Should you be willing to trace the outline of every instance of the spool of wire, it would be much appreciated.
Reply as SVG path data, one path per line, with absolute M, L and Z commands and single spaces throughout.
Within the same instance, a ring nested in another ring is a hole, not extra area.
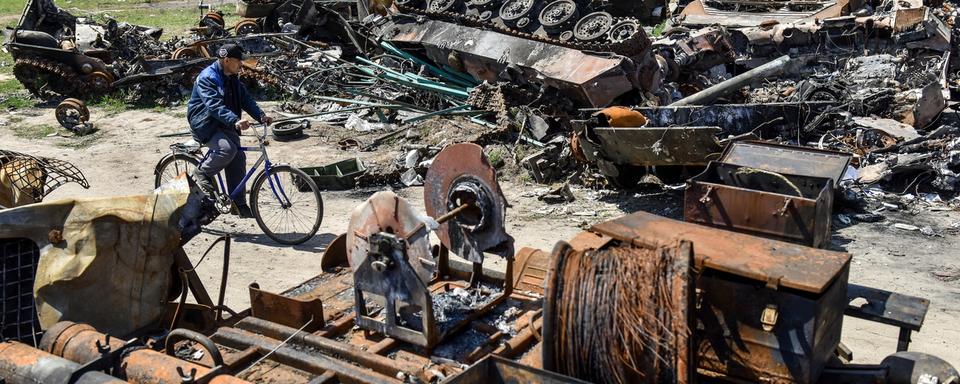
M 577 251 L 562 242 L 555 246 L 548 275 L 544 309 L 543 334 L 543 368 L 595 383 L 683 383 L 690 379 L 689 273 L 693 247 L 684 242 L 669 248 L 642 248 L 627 244 L 595 250 Z

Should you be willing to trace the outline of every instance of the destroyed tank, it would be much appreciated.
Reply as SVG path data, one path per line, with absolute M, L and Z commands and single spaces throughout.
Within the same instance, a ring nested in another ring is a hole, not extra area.
M 639 53 L 645 47 L 647 39 L 642 27 L 644 23 L 655 22 L 665 14 L 665 7 L 654 2 L 565 0 L 397 0 L 393 2 L 401 12 L 451 20 L 463 25 L 494 30 L 507 34 L 582 50 L 612 52 L 631 56 Z
M 29 91 L 40 98 L 47 99 L 60 95 L 80 98 L 107 93 L 117 87 L 150 82 L 150 89 L 166 89 L 171 86 L 178 87 L 183 75 L 205 65 L 210 60 L 202 58 L 169 60 L 170 52 L 179 44 L 179 40 L 159 41 L 162 29 L 139 26 L 108 19 L 102 23 L 75 16 L 55 5 L 52 0 L 29 0 L 26 4 L 17 26 L 9 36 L 5 45 L 15 60 L 13 72 L 18 81 Z

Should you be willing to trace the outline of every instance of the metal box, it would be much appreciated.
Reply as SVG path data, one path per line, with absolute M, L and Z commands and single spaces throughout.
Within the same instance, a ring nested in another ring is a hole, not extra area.
M 702 275 L 697 283 L 698 300 L 696 332 L 699 370 L 759 383 L 815 383 L 840 341 L 844 311 L 847 303 L 846 298 L 848 266 L 844 265 L 840 271 L 823 271 L 837 274 L 836 278 L 820 290 L 807 291 L 770 286 L 766 282 L 744 278 L 737 275 L 709 270 Z
M 849 155 L 834 152 L 753 142 L 733 143 L 724 154 L 720 162 L 711 162 L 704 172 L 690 179 L 684 197 L 684 220 L 690 222 L 822 248 L 830 243 L 830 228 L 835 186 L 842 176 L 850 160 Z
M 593 226 L 590 231 L 601 236 L 586 247 L 593 248 L 605 242 L 624 242 L 643 247 L 665 246 L 684 240 L 692 242 L 694 254 L 696 295 L 694 300 L 696 324 L 692 325 L 698 370 L 703 376 L 732 378 L 741 381 L 763 383 L 815 383 L 839 343 L 846 300 L 850 254 L 824 250 L 677 221 L 639 212 Z M 574 248 L 583 248 L 583 241 L 573 241 Z
M 321 167 L 311 167 L 301 168 L 316 184 L 321 190 L 341 190 L 352 189 L 356 184 L 356 178 L 362 175 L 367 171 L 361 159 L 354 158 L 341 161 Z

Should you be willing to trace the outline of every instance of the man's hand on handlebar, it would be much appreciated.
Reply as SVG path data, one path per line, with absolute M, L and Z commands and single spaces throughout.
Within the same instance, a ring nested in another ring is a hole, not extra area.
M 274 120 L 271 116 L 267 115 L 264 115 L 261 119 L 261 123 L 262 123 L 268 126 L 272 124 Z

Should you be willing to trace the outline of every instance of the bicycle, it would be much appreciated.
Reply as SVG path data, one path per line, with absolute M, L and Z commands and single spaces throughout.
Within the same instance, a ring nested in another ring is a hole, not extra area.
M 249 199 L 249 205 L 258 225 L 268 237 L 281 244 L 290 245 L 302 244 L 314 236 L 318 230 L 323 217 L 323 204 L 319 189 L 313 180 L 304 171 L 286 164 L 273 164 L 267 154 L 265 142 L 267 127 L 264 123 L 250 126 L 258 140 L 258 147 L 240 146 L 239 150 L 247 152 L 260 152 L 260 156 L 254 165 L 250 167 L 238 186 L 229 194 L 225 193 L 226 188 L 223 175 L 218 173 L 214 199 L 217 210 L 222 214 L 227 214 L 233 209 L 233 199 L 239 199 L 242 189 L 262 164 L 264 168 L 254 177 Z M 200 144 L 192 141 L 170 145 L 171 153 L 163 157 L 155 167 L 155 188 L 186 172 L 189 176 L 209 154 Z M 257 132 L 257 126 L 263 126 L 263 134 Z

